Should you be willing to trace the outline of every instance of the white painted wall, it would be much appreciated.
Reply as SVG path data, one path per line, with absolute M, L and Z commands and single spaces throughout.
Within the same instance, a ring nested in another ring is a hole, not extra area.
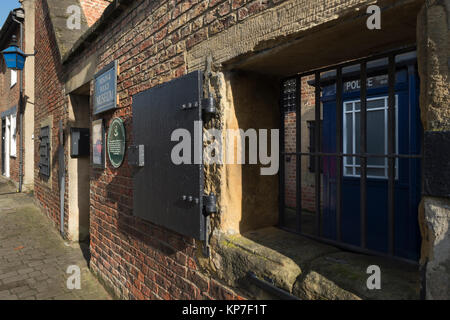
M 11 129 L 10 116 L 8 116 L 4 119 L 6 119 L 6 123 L 5 138 L 4 142 L 5 144 L 5 176 L 9 178 L 10 176 L 10 145 L 11 133 Z

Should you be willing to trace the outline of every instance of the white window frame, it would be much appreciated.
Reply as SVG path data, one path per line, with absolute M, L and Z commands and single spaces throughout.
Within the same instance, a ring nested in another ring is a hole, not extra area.
M 10 118 L 11 117 L 7 116 L 5 118 L 5 140 L 3 141 L 5 144 L 5 176 L 9 178 L 10 176 Z
M 17 155 L 17 116 L 14 114 L 10 116 L 10 121 L 11 125 L 10 134 L 11 139 L 10 142 L 10 156 L 12 157 L 16 157 Z
M 348 100 L 343 103 L 343 152 L 346 153 L 354 154 L 356 149 L 356 114 L 361 112 L 360 110 L 356 110 L 356 103 L 361 103 L 360 98 L 355 100 Z M 384 110 L 385 152 L 386 156 L 388 152 L 388 96 L 377 96 L 379 97 L 367 98 L 367 101 L 379 100 L 384 99 L 384 107 L 367 109 L 367 113 L 373 111 Z M 343 177 L 349 177 L 360 178 L 360 174 L 356 173 L 356 169 L 362 167 L 356 163 L 356 157 L 348 157 L 344 157 L 343 166 Z M 388 157 L 384 157 L 384 165 L 367 165 L 367 168 L 375 168 L 384 169 L 384 176 L 376 176 L 367 174 L 367 178 L 380 179 L 388 179 Z M 352 114 L 352 145 L 350 151 L 347 143 L 347 114 Z M 395 129 L 396 148 L 395 152 L 398 153 L 398 95 L 395 95 Z M 395 179 L 398 179 L 398 158 L 396 158 L 395 165 L 396 176 Z M 352 174 L 347 173 L 347 168 L 351 168 Z M 352 105 L 347 111 L 346 105 Z M 351 163 L 347 161 L 351 158 Z
M 12 70 L 11 68 L 11 83 L 10 87 L 12 88 L 13 86 L 17 84 L 17 72 L 16 70 Z

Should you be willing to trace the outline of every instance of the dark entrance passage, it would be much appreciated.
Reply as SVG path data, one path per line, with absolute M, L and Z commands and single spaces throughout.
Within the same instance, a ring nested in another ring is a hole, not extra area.
M 68 143 L 70 151 L 70 156 L 67 160 L 68 184 L 69 193 L 68 202 L 68 235 L 70 239 L 88 244 L 90 239 L 90 128 L 91 124 L 90 119 L 90 84 L 88 83 L 69 94 L 69 123 L 70 127 L 69 132 Z
M 414 261 L 419 260 L 420 236 L 418 224 L 418 208 L 421 186 L 420 159 L 422 135 L 418 99 L 418 81 L 415 52 L 404 50 L 314 71 L 286 80 L 283 84 L 282 108 L 284 112 L 282 119 L 284 133 L 281 139 L 282 157 L 280 219 L 282 227 L 340 246 L 353 250 L 392 256 Z

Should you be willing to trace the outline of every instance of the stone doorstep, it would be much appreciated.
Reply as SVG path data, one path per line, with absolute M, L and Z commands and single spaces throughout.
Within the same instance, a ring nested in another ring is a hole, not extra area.
M 327 245 L 272 227 L 250 232 L 242 235 L 226 235 L 216 231 L 211 242 L 212 248 L 212 262 L 215 267 L 213 272 L 230 286 L 247 289 L 254 298 L 268 298 L 261 291 L 251 287 L 248 281 L 248 272 L 252 271 L 262 280 L 265 276 L 273 281 L 275 286 L 281 288 L 302 299 L 322 300 L 377 299 L 383 300 L 390 299 L 420 299 L 420 278 L 419 267 L 413 265 L 384 258 L 343 251 L 332 246 Z M 381 273 L 381 289 L 369 290 L 366 285 L 369 275 L 366 268 L 371 265 L 376 265 L 380 267 Z
M 5 176 L 0 175 L 0 193 L 13 193 L 17 191 L 17 189 L 13 181 L 8 178 L 4 177 Z

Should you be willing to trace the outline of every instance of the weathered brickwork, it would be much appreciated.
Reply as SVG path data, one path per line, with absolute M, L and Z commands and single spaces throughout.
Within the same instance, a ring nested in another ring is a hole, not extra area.
M 312 80 L 311 76 L 307 77 L 303 77 L 301 81 L 301 117 L 302 121 L 301 128 L 301 147 L 301 152 L 310 152 L 310 132 L 308 126 L 308 122 L 314 120 L 314 112 L 315 100 L 314 87 L 308 84 L 308 80 Z M 310 160 L 308 156 L 302 156 L 302 169 L 301 173 L 302 185 L 302 209 L 312 212 L 315 212 L 315 182 L 314 173 L 310 172 L 309 167 Z M 297 191 L 296 180 L 296 157 L 291 156 L 286 158 L 285 165 L 285 204 L 287 207 L 296 208 Z M 293 110 L 285 113 L 285 126 L 284 135 L 286 152 L 296 152 L 296 112 Z
M 105 9 L 110 3 L 110 1 L 104 0 L 79 0 L 82 9 L 87 21 L 89 27 L 93 25 L 100 17 Z
M 35 99 L 35 130 L 34 134 L 35 138 L 35 196 L 37 201 L 47 215 L 59 229 L 60 223 L 60 200 L 59 196 L 60 184 L 58 180 L 58 173 L 59 169 L 58 158 L 59 132 L 59 120 L 65 118 L 66 114 L 64 91 L 64 87 L 62 81 L 62 68 L 58 49 L 49 16 L 47 15 L 48 9 L 46 1 L 36 1 L 36 17 L 35 21 L 36 35 L 36 48 L 37 54 L 35 58 L 35 90 L 36 94 Z M 49 178 L 43 177 L 39 172 L 39 161 L 40 127 L 50 123 L 51 131 L 51 138 L 50 151 L 51 155 L 50 168 L 51 173 Z M 67 229 L 67 217 L 66 215 L 65 230 Z M 65 210 L 67 210 L 67 201 L 65 201 L 66 205 Z M 65 197 L 67 200 L 67 193 Z
M 96 72 L 116 59 L 120 68 L 118 83 L 119 104 L 118 109 L 101 114 L 107 129 L 113 117 L 121 117 L 125 124 L 128 145 L 132 144 L 132 95 L 186 74 L 193 65 L 187 65 L 187 52 L 204 42 L 259 13 L 277 6 L 286 1 L 266 0 L 248 1 L 244 0 L 140 1 L 128 1 L 129 5 L 115 17 L 108 19 L 105 26 L 89 39 L 89 43 L 63 59 L 62 64 L 46 6 L 47 0 L 39 0 L 36 6 L 36 41 L 37 45 L 36 70 L 36 124 L 35 137 L 39 134 L 40 123 L 50 118 L 52 122 L 52 174 L 48 182 L 39 175 L 37 166 L 35 193 L 39 202 L 56 225 L 60 225 L 58 166 L 59 120 L 63 120 L 65 139 L 65 160 L 69 155 L 67 139 L 69 125 L 68 120 L 68 93 L 64 92 L 67 76 L 77 72 L 77 68 L 92 56 L 96 59 Z M 201 243 L 145 221 L 134 216 L 131 170 L 126 157 L 120 169 L 113 169 L 107 159 L 105 169 L 90 168 L 90 226 L 91 268 L 101 281 L 119 297 L 127 299 L 243 299 L 247 295 L 237 289 L 232 289 L 216 279 L 202 268 Z M 305 180 L 303 187 L 305 209 L 314 209 L 314 196 L 313 174 L 308 173 L 309 178 Z M 302 92 L 302 97 L 309 107 L 313 105 L 311 92 Z M 343 2 L 334 1 L 326 10 L 345 7 Z M 288 186 L 295 185 L 295 171 L 290 170 Z M 295 192 L 288 192 L 289 203 L 295 203 Z M 87 13 L 90 25 L 99 17 Z M 97 120 L 101 116 L 93 116 L 91 102 L 90 119 Z M 363 3 L 360 1 L 349 1 L 347 6 Z M 93 95 L 93 82 L 90 81 L 90 94 Z M 296 125 L 289 117 L 288 126 Z M 86 13 L 88 5 L 86 0 L 83 7 Z M 290 166 L 295 166 L 295 159 L 291 159 Z M 68 212 L 66 191 L 65 211 Z M 34 149 L 39 150 L 37 138 Z M 293 141 L 289 140 L 287 145 L 292 146 Z M 307 116 L 304 121 L 315 118 Z M 63 222 L 67 232 L 67 221 Z M 36 165 L 39 155 L 36 151 Z
M 180 236 L 132 216 L 132 196 L 130 170 L 126 163 L 119 170 L 93 170 L 91 176 L 91 235 L 92 269 L 121 297 L 135 299 L 149 298 L 154 299 L 234 299 L 242 297 L 201 272 L 196 260 L 196 252 L 202 245 L 189 238 Z M 186 73 L 184 52 L 196 44 L 236 23 L 240 19 L 254 14 L 274 3 L 255 1 L 247 3 L 243 1 L 160 1 L 140 4 L 124 14 L 115 22 L 107 27 L 109 31 L 98 37 L 98 41 L 71 62 L 68 66 L 75 66 L 85 54 L 89 55 L 98 52 L 101 63 L 96 69 L 100 69 L 114 59 L 118 59 L 121 71 L 118 81 L 120 108 L 112 114 L 103 115 L 107 124 L 112 117 L 120 117 L 125 121 L 127 132 L 131 132 L 131 113 L 132 95 Z M 238 19 L 238 11 L 243 9 L 247 12 Z
M 117 170 L 111 170 L 108 162 L 106 170 L 92 169 L 91 174 L 91 268 L 109 287 L 114 288 L 116 295 L 128 299 L 237 299 L 242 297 L 215 280 L 200 272 L 196 259 L 196 252 L 201 245 L 192 239 L 184 237 L 144 221 L 132 215 L 132 184 L 130 169 L 126 162 Z M 215 12 L 220 7 L 213 2 L 183 1 L 179 3 L 164 1 L 158 2 L 142 3 L 124 14 L 107 28 L 111 30 L 98 38 L 98 42 L 87 51 L 88 56 L 97 51 L 102 62 L 96 69 L 100 69 L 114 59 L 118 59 L 121 71 L 118 81 L 120 108 L 112 114 L 103 115 L 107 126 L 112 117 L 121 117 L 125 122 L 128 135 L 127 139 L 131 140 L 131 113 L 132 95 L 186 73 L 184 51 L 214 31 L 208 31 L 211 21 L 205 22 L 207 18 L 201 16 L 210 8 Z M 77 64 L 78 60 L 69 63 L 69 68 Z
M 106 170 L 91 169 L 91 210 L 90 214 L 92 269 L 119 297 L 135 299 L 238 299 L 243 297 L 238 293 L 234 292 L 200 271 L 196 258 L 200 243 L 144 221 L 132 215 L 132 183 L 130 171 L 126 158 L 122 167 L 116 170 L 111 169 L 108 160 Z M 182 75 L 186 73 L 185 51 L 202 41 L 248 17 L 276 4 L 270 1 L 145 1 L 141 3 L 136 2 L 118 18 L 109 24 L 105 30 L 90 47 L 67 62 L 67 71 L 71 70 L 87 56 L 98 53 L 100 63 L 97 67 L 97 71 L 115 59 L 118 59 L 121 74 L 118 79 L 119 108 L 115 112 L 102 115 L 107 127 L 113 117 L 121 117 L 125 122 L 128 140 L 130 141 L 132 95 Z M 239 10 L 244 10 L 245 14 L 238 15 Z
M 121 168 L 113 171 L 108 162 L 105 170 L 91 169 L 91 188 L 90 211 L 91 269 L 120 297 L 130 299 L 236 299 L 242 297 L 199 271 L 195 258 L 199 245 L 192 239 L 183 237 L 134 217 L 132 213 L 132 183 L 130 170 L 126 158 Z M 171 1 L 145 1 L 140 3 L 136 1 L 133 6 L 107 27 L 108 32 L 101 35 L 94 44 L 65 67 L 69 70 L 83 59 L 83 55 L 99 54 L 99 70 L 114 59 L 118 59 L 121 71 L 118 81 L 120 107 L 115 112 L 103 115 L 107 126 L 112 117 L 121 117 L 125 122 L 128 140 L 130 131 L 132 95 L 186 73 L 186 68 L 183 53 L 188 48 L 214 33 L 212 22 L 218 16 L 235 16 L 239 7 L 235 2 L 232 10 L 230 1 L 224 1 L 220 4 L 214 1 L 182 1 L 178 3 Z M 38 201 L 55 224 L 59 227 L 59 191 L 57 151 L 58 147 L 59 119 L 67 120 L 66 106 L 67 98 L 64 94 L 62 66 L 58 62 L 59 58 L 50 24 L 45 1 L 37 1 L 36 29 L 41 31 L 36 39 L 38 54 L 35 68 L 42 71 L 36 76 L 36 125 L 52 114 L 52 163 L 50 183 L 41 178 L 36 167 L 36 182 L 35 191 Z M 250 7 L 248 11 L 256 13 L 258 9 Z

